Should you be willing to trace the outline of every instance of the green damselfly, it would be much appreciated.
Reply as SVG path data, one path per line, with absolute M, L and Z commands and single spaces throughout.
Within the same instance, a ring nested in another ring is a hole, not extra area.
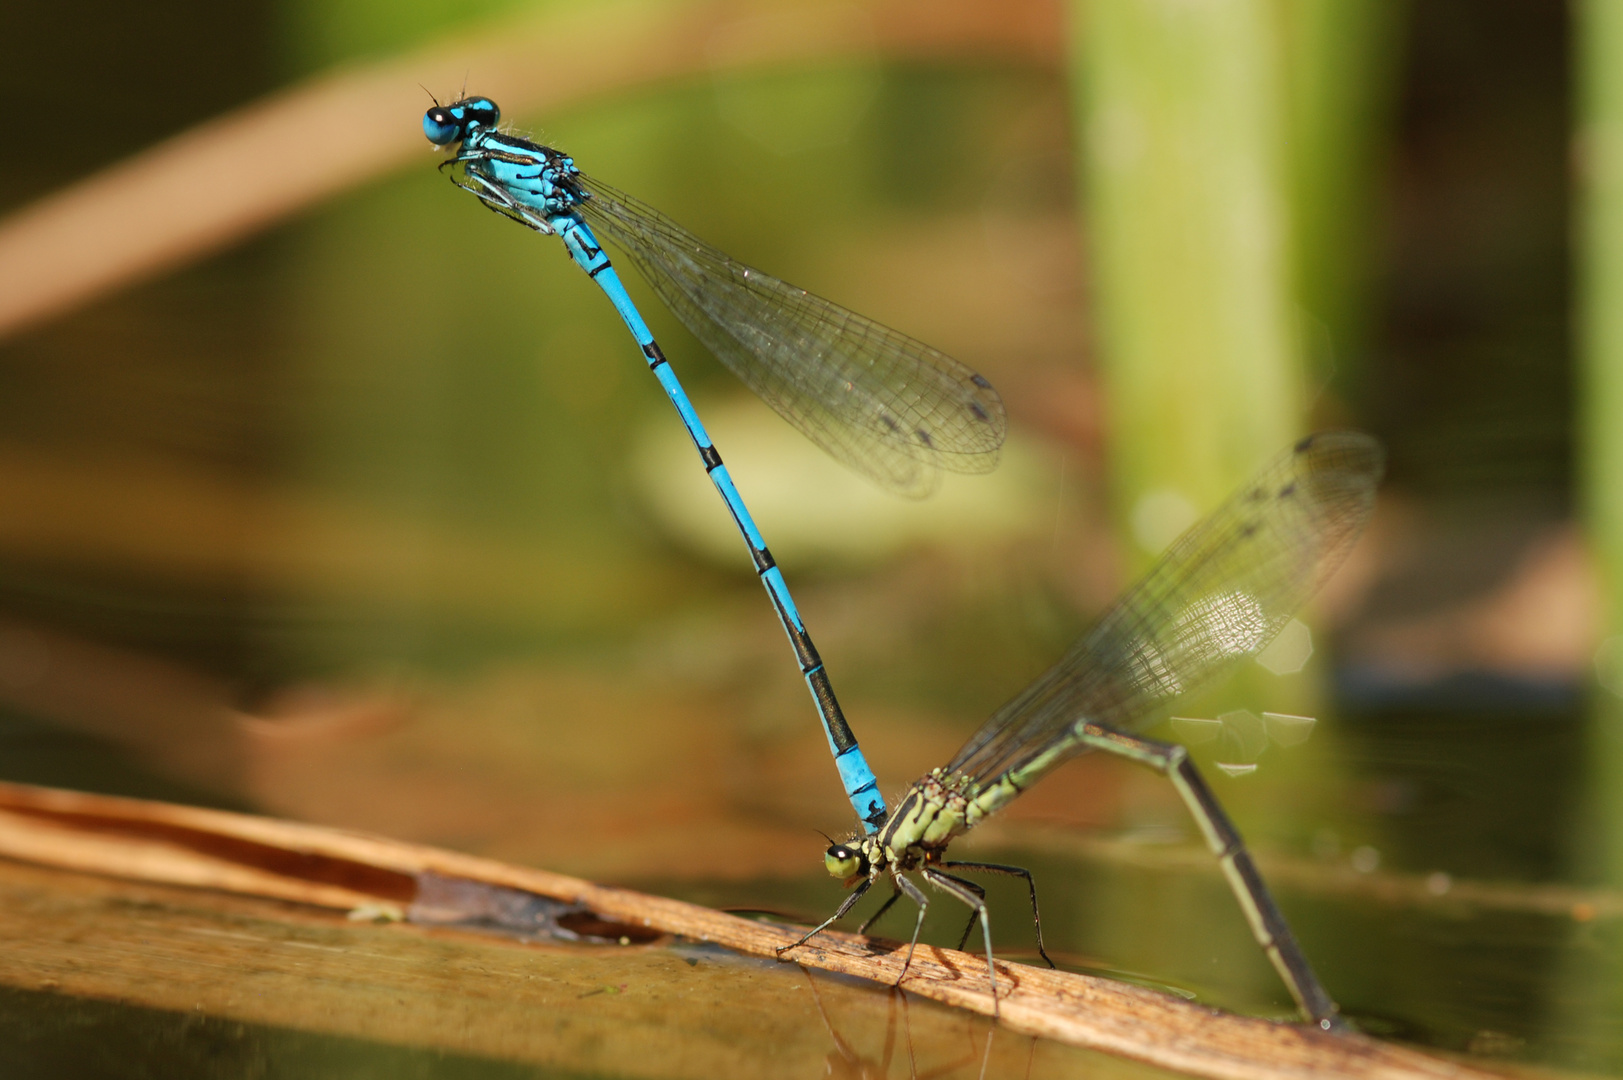
M 912 784 L 876 832 L 831 845 L 824 856 L 828 872 L 855 887 L 833 916 L 779 953 L 796 948 L 846 914 L 877 881 L 889 880 L 894 893 L 861 928 L 863 932 L 904 894 L 920 909 L 902 976 L 913 955 L 929 900 L 905 874 L 912 871 L 974 911 L 958 945 L 963 945 L 978 919 L 983 932 L 994 1003 L 997 990 L 984 889 L 949 871 L 968 870 L 1018 876 L 1029 886 L 1039 952 L 1053 966 L 1043 945 L 1034 881 L 1029 871 L 1009 865 L 945 860 L 947 846 L 1063 762 L 1096 749 L 1127 757 L 1167 775 L 1189 808 L 1221 866 L 1257 938 L 1305 1015 L 1325 1030 L 1337 1026 L 1337 1007 L 1309 965 L 1234 827 L 1182 746 L 1136 735 L 1157 720 L 1172 701 L 1207 684 L 1265 648 L 1345 557 L 1371 517 L 1384 456 L 1377 441 L 1357 432 L 1330 432 L 1308 437 L 1275 459 L 1235 495 L 1178 539 L 1151 570 L 1113 605 L 1059 662 L 996 712 L 947 764 Z

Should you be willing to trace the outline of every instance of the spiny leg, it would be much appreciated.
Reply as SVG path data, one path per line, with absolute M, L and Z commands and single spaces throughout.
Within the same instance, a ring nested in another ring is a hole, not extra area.
M 995 1018 L 1000 1015 L 995 969 L 990 934 L 989 918 L 984 898 L 984 890 L 976 884 L 956 877 L 941 870 L 927 867 L 922 872 L 928 881 L 937 888 L 957 898 L 977 912 L 982 926 Z
M 844 916 L 860 899 L 872 885 L 872 879 L 865 879 L 856 888 L 842 903 L 832 916 L 808 932 L 795 942 L 789 945 L 776 948 L 774 952 L 781 962 L 783 953 L 800 946 Z
M 501 187 L 476 173 L 466 173 L 475 179 L 477 186 L 459 181 L 453 177 L 453 182 L 476 196 L 486 208 L 545 235 L 551 235 L 554 230 L 533 218 L 527 208 Z
M 893 886 L 893 892 L 891 897 L 872 915 L 860 925 L 857 932 L 862 935 L 866 935 L 870 927 L 894 905 L 901 895 L 901 890 Z
M 899 987 L 910 966 L 929 904 L 928 898 L 917 886 L 893 869 L 892 874 L 893 885 L 901 892 L 905 893 L 918 907 L 918 915 L 902 971 L 899 975 L 895 985 Z
M 1088 722 L 1079 730 L 1080 740 L 1089 746 L 1132 759 L 1167 776 L 1186 804 L 1219 862 L 1257 939 L 1301 1009 L 1322 1030 L 1340 1030 L 1346 1027 L 1337 1015 L 1339 1008 L 1320 983 L 1247 851 L 1239 833 L 1199 773 L 1183 746 L 1127 734 Z
M 1033 875 L 1027 869 L 1010 865 L 975 862 L 952 861 L 939 864 L 945 869 L 968 869 L 1023 878 L 1027 882 L 1033 913 L 1035 932 L 1040 954 L 1051 968 L 1058 968 L 1045 951 Z M 965 937 L 967 941 L 967 927 Z
M 973 892 L 979 901 L 978 905 L 972 906 L 969 919 L 959 941 L 955 947 L 962 951 L 972 930 L 977 922 L 980 912 L 985 906 L 985 889 L 980 885 L 952 875 L 943 875 L 948 876 Z M 937 864 L 944 867 L 948 864 Z

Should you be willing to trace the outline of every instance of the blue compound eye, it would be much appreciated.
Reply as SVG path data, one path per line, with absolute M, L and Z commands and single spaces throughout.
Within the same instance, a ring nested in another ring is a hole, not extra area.
M 431 143 L 440 146 L 444 146 L 461 138 L 461 125 L 448 108 L 437 106 L 425 112 L 422 122 L 424 133 Z

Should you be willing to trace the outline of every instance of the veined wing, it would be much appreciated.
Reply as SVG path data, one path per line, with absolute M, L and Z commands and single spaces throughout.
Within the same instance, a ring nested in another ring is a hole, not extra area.
M 1358 432 L 1331 432 L 1309 437 L 1278 457 L 1229 500 L 1179 538 L 1155 566 L 1111 607 L 1059 662 L 1003 707 L 971 737 L 945 769 L 985 780 L 1028 763 L 1088 721 L 1127 731 L 1147 725 L 1176 696 L 1191 692 L 1261 651 L 1342 561 L 1369 520 L 1385 456 L 1376 440 Z
M 930 493 L 940 470 L 979 474 L 995 467 L 1008 424 L 1001 398 L 986 380 L 961 363 L 931 347 L 729 258 L 652 208 L 584 174 L 577 179 L 590 196 L 578 207 L 595 230 L 626 253 L 666 304 L 690 331 L 752 390 L 833 457 L 896 493 L 917 497 Z

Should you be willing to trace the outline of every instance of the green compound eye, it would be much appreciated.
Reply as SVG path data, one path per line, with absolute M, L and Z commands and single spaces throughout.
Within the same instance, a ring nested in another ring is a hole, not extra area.
M 845 879 L 865 872 L 865 860 L 860 853 L 843 845 L 833 845 L 825 852 L 825 867 L 832 877 Z

